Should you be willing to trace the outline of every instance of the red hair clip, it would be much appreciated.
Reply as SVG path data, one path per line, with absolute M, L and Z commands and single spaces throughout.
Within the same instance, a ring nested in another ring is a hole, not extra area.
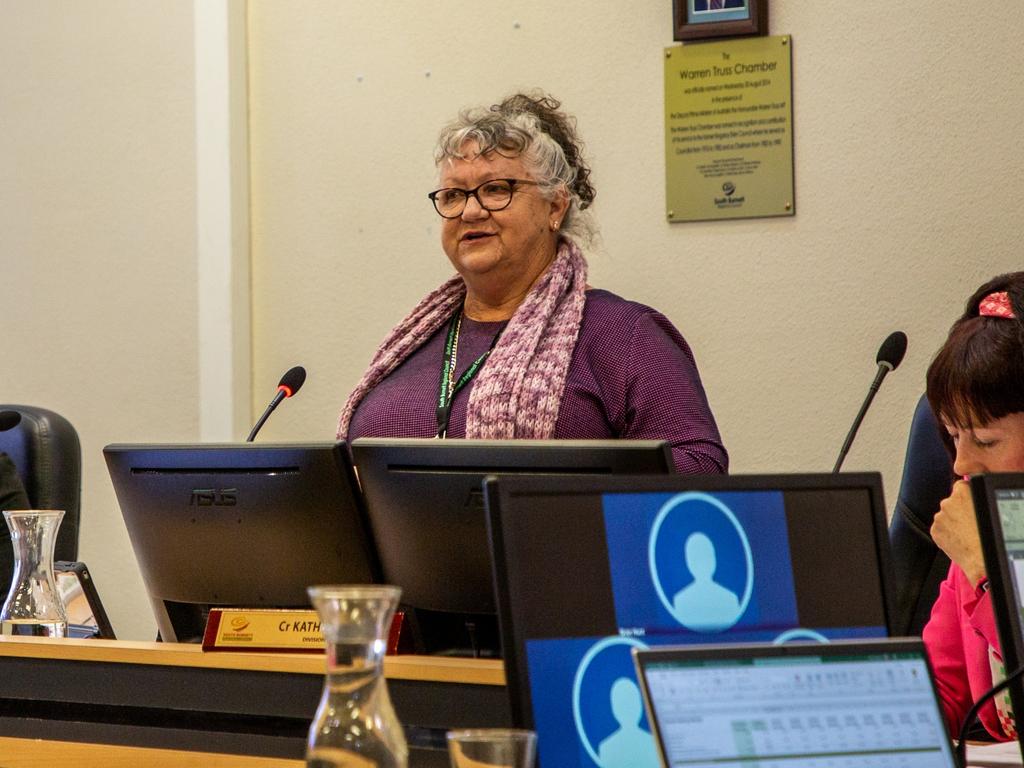
M 981 300 L 978 309 L 979 316 L 1004 318 L 1012 320 L 1015 316 L 1010 301 L 1008 293 L 1004 291 L 991 293 Z

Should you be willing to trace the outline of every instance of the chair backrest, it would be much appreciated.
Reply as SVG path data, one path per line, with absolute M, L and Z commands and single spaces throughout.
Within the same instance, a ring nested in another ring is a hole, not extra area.
M 55 551 L 55 560 L 77 561 L 81 491 L 81 449 L 77 432 L 69 421 L 53 411 L 33 406 L 0 404 L 0 411 L 11 410 L 21 414 L 21 421 L 14 427 L 0 433 L 0 451 L 8 454 L 16 466 L 32 507 L 39 509 L 64 509 L 65 514 L 59 530 Z
M 942 437 L 941 428 L 926 399 L 922 397 L 917 405 L 910 432 L 899 494 L 889 530 L 896 583 L 896 612 L 900 619 L 895 631 L 905 635 L 919 635 L 928 619 L 940 585 L 949 568 L 949 559 L 932 541 L 929 531 L 941 501 L 949 495 L 954 479 L 951 456 Z

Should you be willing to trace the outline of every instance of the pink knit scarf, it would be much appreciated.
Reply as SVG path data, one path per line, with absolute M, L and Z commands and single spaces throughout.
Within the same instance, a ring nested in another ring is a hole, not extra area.
M 587 277 L 587 263 L 576 245 L 563 240 L 550 267 L 542 274 L 511 319 L 475 380 L 467 405 L 466 437 L 477 439 L 546 439 L 552 436 L 582 318 Z M 463 279 L 457 275 L 431 293 L 385 338 L 340 414 L 337 437 L 346 440 L 352 415 L 360 402 L 373 388 L 422 345 L 463 305 L 466 291 Z

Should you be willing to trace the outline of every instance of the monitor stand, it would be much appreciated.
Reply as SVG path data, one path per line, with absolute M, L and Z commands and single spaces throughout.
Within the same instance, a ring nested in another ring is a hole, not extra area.
M 190 643 L 202 643 L 210 606 L 190 603 L 182 603 L 171 601 L 160 601 L 153 599 L 153 603 L 156 615 L 158 627 L 157 640 L 165 642 Z M 166 637 L 162 627 L 169 627 Z
M 501 658 L 497 615 L 493 614 L 468 614 L 414 609 L 406 607 L 406 621 L 411 631 L 413 652 L 428 655 L 479 658 Z

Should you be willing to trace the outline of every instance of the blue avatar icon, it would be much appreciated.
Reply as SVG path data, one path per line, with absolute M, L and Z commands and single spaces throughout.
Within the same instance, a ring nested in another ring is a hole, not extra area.
M 633 664 L 630 652 L 632 648 L 647 649 L 648 645 L 636 638 L 612 636 L 601 639 L 590 646 L 582 656 L 573 679 L 572 712 L 580 745 L 593 762 L 581 758 L 579 765 L 595 765 L 599 768 L 658 768 L 659 762 L 652 734 L 644 726 L 642 701 L 639 688 L 633 675 Z
M 661 506 L 651 528 L 648 541 L 648 557 L 650 573 L 658 598 L 666 610 L 679 624 L 695 632 L 722 632 L 735 626 L 749 606 L 754 587 L 754 562 L 749 540 L 734 512 L 717 497 L 701 492 L 679 493 Z M 724 550 L 725 579 L 715 577 L 720 565 L 719 552 Z M 677 591 L 666 591 L 662 572 L 674 590 L 681 584 L 686 584 Z M 734 587 L 742 586 L 742 595 L 723 585 L 723 581 Z M 663 528 L 666 533 L 664 545 L 658 546 Z M 683 563 L 679 556 L 679 541 L 683 541 Z
M 685 544 L 685 565 L 695 580 L 674 595 L 673 605 L 675 616 L 686 617 L 686 626 L 696 631 L 714 631 L 733 626 L 741 613 L 740 604 L 736 594 L 714 581 L 714 574 L 717 567 L 716 551 L 711 539 L 703 533 L 695 532 L 688 537 Z
M 823 644 L 830 643 L 828 637 L 814 630 L 800 627 L 796 627 L 785 631 L 778 635 L 771 643 L 775 645 L 780 645 L 791 642 L 815 642 Z
M 643 713 L 641 695 L 638 687 L 630 678 L 623 677 L 616 680 L 611 689 L 610 698 L 612 713 L 619 725 L 619 729 L 600 742 L 598 750 L 598 764 L 604 768 L 635 768 L 635 766 L 658 765 L 658 760 L 652 735 L 640 726 Z
M 622 635 L 632 637 L 676 635 L 682 642 L 712 642 L 720 633 L 765 630 L 770 633 L 799 625 L 784 501 L 781 491 L 756 491 L 716 492 L 689 491 L 675 494 L 663 493 L 608 494 L 602 499 L 616 622 Z M 682 629 L 694 633 L 691 639 L 679 634 Z

